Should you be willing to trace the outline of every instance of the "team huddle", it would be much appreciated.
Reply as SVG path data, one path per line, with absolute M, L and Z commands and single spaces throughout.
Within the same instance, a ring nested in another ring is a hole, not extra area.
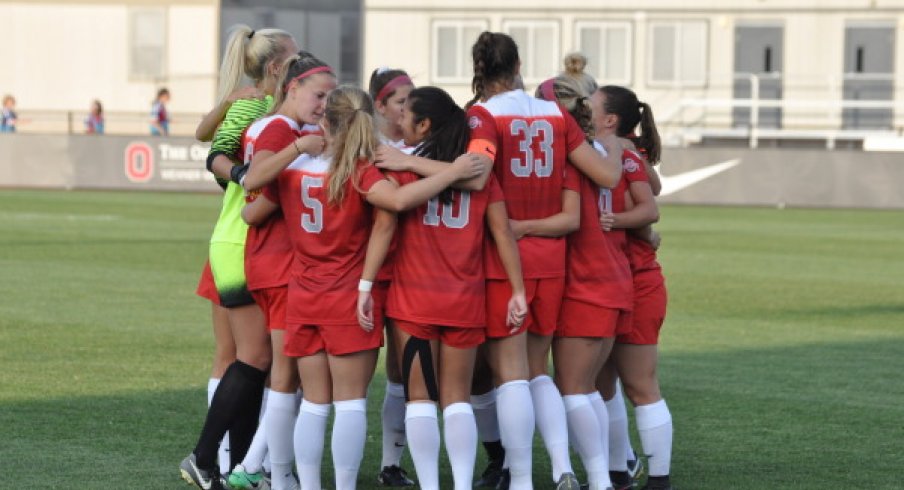
M 632 401 L 648 474 L 643 489 L 668 489 L 673 424 L 656 379 L 657 343 L 666 308 L 666 289 L 656 255 L 660 237 L 649 226 L 657 220 L 659 140 L 650 108 L 625 87 L 597 85 L 591 78 L 564 74 L 543 82 L 532 97 L 521 88 L 519 48 L 508 34 L 483 32 L 472 47 L 474 98 L 463 109 L 440 87 L 416 87 L 404 70 L 381 68 L 372 73 L 368 91 L 338 83 L 331 66 L 299 47 L 284 30 L 235 27 L 228 41 L 215 108 L 198 126 L 197 138 L 213 141 L 206 165 L 226 191 L 197 293 L 212 302 L 216 352 L 208 390 L 209 410 L 196 446 L 180 465 L 181 477 L 200 488 L 319 490 L 328 417 L 336 409 L 330 438 L 336 490 L 355 489 L 367 437 L 366 396 L 383 346 L 387 381 L 382 413 L 382 471 L 375 476 L 381 486 L 440 488 L 439 457 L 442 442 L 450 462 L 455 490 L 483 487 L 519 490 L 552 487 L 563 490 L 629 489 L 638 484 L 645 467 L 630 443 L 624 394 Z M 532 443 L 537 428 L 551 462 L 552 474 L 534 475 Z M 478 441 L 485 447 L 489 464 L 474 481 Z M 586 469 L 580 484 L 570 461 L 572 447 Z M 415 466 L 410 478 L 399 462 L 406 447 Z M 238 88 L 244 76 L 254 81 L 254 87 Z

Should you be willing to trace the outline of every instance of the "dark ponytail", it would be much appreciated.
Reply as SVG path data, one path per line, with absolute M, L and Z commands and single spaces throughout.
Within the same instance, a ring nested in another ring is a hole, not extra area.
M 660 161 L 661 153 L 661 143 L 650 106 L 639 101 L 635 93 L 626 87 L 608 85 L 598 89 L 606 95 L 604 107 L 605 112 L 619 117 L 619 123 L 616 132 L 617 136 L 630 139 L 646 157 L 649 163 L 654 165 Z M 641 135 L 636 135 L 635 129 L 640 124 Z
M 474 76 L 472 80 L 472 90 L 475 96 L 465 107 L 469 107 L 487 96 L 487 87 L 492 83 L 497 82 L 509 83 L 514 79 L 520 58 L 519 57 L 517 44 L 508 34 L 484 31 L 478 38 L 472 48 L 472 55 Z
M 415 154 L 433 160 L 451 162 L 461 155 L 465 153 L 469 142 L 470 129 L 465 111 L 459 107 L 448 93 L 438 87 L 421 87 L 413 90 L 408 94 L 409 105 L 415 124 L 425 120 L 430 120 L 429 135 L 416 147 Z M 441 195 L 441 200 L 446 203 L 451 201 L 451 190 L 446 188 Z

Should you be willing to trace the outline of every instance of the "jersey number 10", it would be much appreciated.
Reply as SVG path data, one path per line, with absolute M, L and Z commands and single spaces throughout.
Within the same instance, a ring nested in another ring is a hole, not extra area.
M 511 158 L 511 171 L 515 176 L 527 178 L 534 174 L 538 177 L 548 177 L 552 175 L 554 159 L 553 144 L 553 127 L 548 121 L 540 119 L 529 122 L 517 118 L 510 123 L 510 132 L 512 136 L 520 138 L 519 149 L 524 158 Z M 539 139 L 540 158 L 535 158 L 533 150 L 534 141 Z
M 446 228 L 461 229 L 467 226 L 469 220 L 470 192 L 466 191 L 453 191 L 453 197 L 452 202 L 441 204 L 439 196 L 433 198 L 427 201 L 427 209 L 423 219 L 424 224 L 430 226 L 438 226 L 442 223 Z M 454 198 L 455 194 L 460 192 L 460 200 L 457 214 L 453 213 Z M 439 213 L 440 203 L 442 206 L 442 214 Z

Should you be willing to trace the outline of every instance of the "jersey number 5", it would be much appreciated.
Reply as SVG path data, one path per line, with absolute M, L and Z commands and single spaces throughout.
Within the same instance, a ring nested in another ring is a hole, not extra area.
M 510 129 L 511 135 L 520 138 L 519 149 L 524 158 L 511 158 L 511 169 L 513 174 L 518 177 L 530 177 L 532 173 L 539 177 L 548 177 L 552 175 L 553 169 L 553 127 L 547 120 L 535 120 L 530 123 L 524 120 L 516 119 L 511 122 Z M 540 158 L 535 158 L 533 150 L 534 141 L 539 139 Z
M 431 199 L 427 202 L 427 209 L 423 219 L 424 224 L 430 226 L 439 226 L 441 222 L 445 227 L 455 229 L 463 229 L 469 222 L 470 193 L 467 191 L 460 191 L 460 202 L 457 215 L 453 214 L 454 196 L 457 191 L 453 191 L 453 202 L 447 203 L 442 203 L 442 216 L 439 212 L 440 200 L 438 196 Z
M 303 211 L 301 217 L 301 225 L 304 230 L 310 233 L 321 233 L 323 226 L 323 207 L 321 202 L 315 198 L 311 197 L 310 192 L 312 188 L 323 188 L 323 177 L 303 176 L 301 186 L 301 197 L 304 208 L 309 209 L 311 213 Z

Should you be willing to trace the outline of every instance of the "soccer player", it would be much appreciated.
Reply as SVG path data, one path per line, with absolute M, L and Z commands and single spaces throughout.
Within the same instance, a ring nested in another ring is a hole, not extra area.
M 366 439 L 366 393 L 382 340 L 382 311 L 375 309 L 370 292 L 395 230 L 395 215 L 388 211 L 374 215 L 372 206 L 399 212 L 423 203 L 457 180 L 470 177 L 482 168 L 465 155 L 439 174 L 399 188 L 372 165 L 377 140 L 373 120 L 373 105 L 368 95 L 359 89 L 343 85 L 328 95 L 323 121 L 326 143 L 324 155 L 296 160 L 241 213 L 247 222 L 255 225 L 281 207 L 293 245 L 294 259 L 290 275 L 285 353 L 296 360 L 305 393 L 295 430 L 295 455 L 302 488 L 321 489 L 320 470 L 327 418 L 332 404 L 337 408 L 332 437 L 332 450 L 337 490 L 354 489 Z M 292 77 L 303 73 L 289 66 Z
M 381 471 L 378 477 L 379 483 L 385 486 L 398 487 L 414 486 L 414 482 L 408 478 L 400 463 L 406 442 L 405 427 L 405 398 L 399 361 L 394 340 L 394 328 L 390 320 L 386 319 L 384 324 L 386 337 L 385 368 L 387 381 L 382 409 L 382 456 Z M 382 67 L 375 70 L 371 75 L 368 89 L 374 103 L 379 138 L 382 143 L 407 152 L 412 149 L 405 144 L 400 123 L 402 111 L 409 93 L 414 87 L 412 80 L 404 70 Z M 392 276 L 394 249 L 394 243 L 378 275 L 373 291 L 375 302 L 379 308 L 385 302 Z
M 556 385 L 561 391 L 566 412 L 570 439 L 582 459 L 589 476 L 589 489 L 603 490 L 611 486 L 608 468 L 608 452 L 607 443 L 608 423 L 602 399 L 597 395 L 595 404 L 590 395 L 596 392 L 595 379 L 611 350 L 616 334 L 628 325 L 632 298 L 631 272 L 625 252 L 626 240 L 623 230 L 605 234 L 599 225 L 600 213 L 624 208 L 624 194 L 631 175 L 626 173 L 615 189 L 600 187 L 586 177 L 581 177 L 580 214 L 580 228 L 568 236 L 567 275 L 562 306 L 553 344 Z M 592 111 L 580 85 L 570 77 L 560 76 L 543 82 L 537 89 L 538 98 L 557 102 L 572 115 L 583 131 L 586 139 L 593 141 Z M 549 225 L 550 219 L 534 222 L 534 229 L 543 231 Z M 521 234 L 521 222 L 512 222 L 516 235 Z M 615 135 L 607 135 L 607 143 L 611 147 L 615 141 Z M 600 153 L 605 153 L 601 143 L 595 143 Z
M 485 278 L 483 260 L 484 229 L 488 228 L 493 236 L 513 290 L 505 320 L 512 328 L 520 325 L 527 310 L 517 246 L 510 231 L 502 194 L 494 177 L 490 176 L 485 188 L 478 189 L 479 179 L 473 179 L 457 189 L 449 188 L 416 209 L 399 216 L 399 235 L 394 278 L 390 288 L 386 314 L 397 326 L 396 340 L 399 352 L 403 352 L 401 370 L 408 402 L 405 419 L 408 440 L 421 489 L 439 490 L 438 463 L 440 441 L 436 410 L 437 401 L 443 411 L 446 447 L 453 472 L 455 490 L 471 489 L 476 448 L 477 430 L 473 412 L 469 403 L 471 382 L 477 347 L 485 340 Z M 431 160 L 450 162 L 467 150 L 469 131 L 466 114 L 445 91 L 434 87 L 424 87 L 411 91 L 402 114 L 402 127 L 405 144 L 416 147 L 414 154 Z M 419 177 L 410 172 L 389 174 L 401 184 L 418 181 Z
M 295 363 L 284 354 L 284 331 L 286 327 L 286 302 L 290 269 L 293 253 L 286 224 L 281 213 L 277 211 L 261 224 L 249 229 L 246 243 L 245 268 L 248 287 L 267 320 L 273 356 L 269 397 L 261 425 L 269 448 L 272 471 L 271 488 L 278 490 L 297 488 L 292 468 L 294 462 L 292 432 L 296 418 L 296 392 L 300 384 Z M 250 169 L 273 167 L 282 168 L 304 155 L 318 155 L 322 149 L 324 142 L 318 123 L 322 119 L 326 96 L 336 85 L 336 79 L 327 64 L 308 53 L 303 51 L 285 61 L 274 100 L 275 114 L 256 121 L 245 133 L 243 147 Z M 250 455 L 229 476 L 229 485 L 235 489 L 255 488 L 262 478 L 259 456 L 251 460 Z M 249 192 L 246 201 L 251 203 L 259 194 L 259 188 L 268 183 L 250 171 L 241 181 Z
M 628 229 L 628 254 L 632 270 L 634 290 L 632 328 L 630 332 L 617 337 L 610 365 L 600 375 L 597 384 L 611 413 L 615 414 L 611 426 L 610 466 L 615 475 L 627 472 L 628 439 L 626 414 L 623 401 L 616 397 L 616 373 L 635 408 L 635 417 L 644 453 L 648 455 L 649 477 L 644 488 L 651 490 L 672 489 L 669 477 L 672 442 L 672 424 L 670 412 L 661 395 L 656 375 L 658 337 L 665 315 L 667 298 L 665 286 L 648 225 L 658 220 L 658 211 L 650 183 L 642 181 L 631 182 L 629 189 L 633 207 L 628 211 L 601 216 L 601 223 L 605 229 Z M 627 88 L 615 86 L 603 86 L 592 97 L 597 134 L 613 134 L 631 139 L 646 158 L 636 154 L 627 155 L 624 162 L 625 170 L 645 171 L 645 166 L 659 161 L 661 150 L 659 138 L 650 106 L 638 100 L 636 94 Z M 634 131 L 640 126 L 639 137 Z
M 225 372 L 213 396 L 204 426 L 194 450 L 180 464 L 180 472 L 185 480 L 202 488 L 218 488 L 221 484 L 215 462 L 217 447 L 226 431 L 230 432 L 231 459 L 236 462 L 244 458 L 257 427 L 265 379 L 271 360 L 271 351 L 263 314 L 247 290 L 244 274 L 244 251 L 247 226 L 239 219 L 245 193 L 235 181 L 227 185 L 222 208 L 211 238 L 209 257 L 212 274 L 221 304 L 228 309 L 229 323 L 236 347 L 236 359 Z M 240 160 L 241 134 L 251 123 L 269 110 L 282 61 L 298 49 L 292 36 L 284 31 L 273 29 L 255 31 L 246 26 L 236 26 L 231 33 L 221 68 L 221 83 L 218 89 L 218 101 L 233 92 L 242 76 L 247 75 L 267 97 L 263 99 L 240 99 L 231 105 L 214 138 L 207 161 L 208 168 L 225 183 L 231 176 L 237 181 Z
M 496 252 L 491 246 L 487 251 L 487 279 L 488 358 L 497 387 L 497 411 L 513 489 L 531 489 L 531 448 L 535 417 L 552 461 L 553 479 L 559 488 L 577 488 L 568 454 L 568 438 L 563 401 L 547 371 L 548 353 L 558 317 L 565 279 L 566 235 L 579 226 L 578 173 L 566 164 L 569 160 L 598 185 L 614 187 L 620 176 L 619 162 L 614 159 L 605 159 L 589 145 L 572 117 L 562 112 L 557 104 L 532 98 L 514 86 L 520 63 L 517 46 L 510 36 L 501 33 L 483 32 L 473 46 L 474 76 L 472 86 L 475 96 L 468 112 L 471 135 L 469 150 L 494 163 L 493 171 L 502 188 L 510 218 L 522 222 L 524 236 L 518 242 L 529 307 L 528 316 L 520 328 L 512 329 L 503 322 L 507 305 L 512 292 Z M 554 229 L 545 230 L 542 236 L 532 236 L 532 220 L 543 219 L 556 216 Z

